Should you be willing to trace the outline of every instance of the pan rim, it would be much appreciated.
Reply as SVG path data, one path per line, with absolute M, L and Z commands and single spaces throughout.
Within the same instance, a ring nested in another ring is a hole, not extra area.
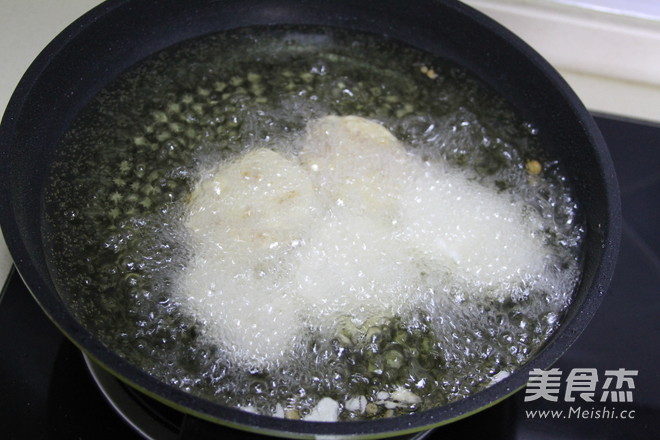
M 0 165 L 2 188 L 0 199 L 0 219 L 7 243 L 19 273 L 34 297 L 51 320 L 77 346 L 120 379 L 151 396 L 204 419 L 242 429 L 253 429 L 271 435 L 305 437 L 320 435 L 349 435 L 367 438 L 398 435 L 439 426 L 468 416 L 502 400 L 524 387 L 530 370 L 534 368 L 549 368 L 577 338 L 595 312 L 609 283 L 618 253 L 621 225 L 620 203 L 613 165 L 602 138 L 591 116 L 555 70 L 522 41 L 488 18 L 466 6 L 452 1 L 437 2 L 463 13 L 469 13 L 481 24 L 500 36 L 510 39 L 518 51 L 532 61 L 558 88 L 573 112 L 580 120 L 601 163 L 597 164 L 605 177 L 605 194 L 611 214 L 603 238 L 603 255 L 594 275 L 596 282 L 571 321 L 560 327 L 539 354 L 502 381 L 463 400 L 408 416 L 387 420 L 339 422 L 332 423 L 295 421 L 253 414 L 220 405 L 192 395 L 157 380 L 109 350 L 78 323 L 61 302 L 48 293 L 53 288 L 43 280 L 43 274 L 35 270 L 30 254 L 22 238 L 22 226 L 17 224 L 13 211 L 8 165 Z M 38 80 L 52 58 L 85 29 L 117 9 L 130 4 L 131 0 L 121 0 L 102 4 L 68 27 L 40 54 L 21 81 L 9 103 L 0 128 L 0 157 L 5 164 L 12 144 L 16 142 L 16 125 L 34 83 Z

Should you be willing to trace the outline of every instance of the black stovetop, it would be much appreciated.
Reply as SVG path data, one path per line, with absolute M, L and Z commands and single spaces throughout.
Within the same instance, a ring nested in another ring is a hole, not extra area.
M 575 368 L 596 369 L 601 378 L 608 370 L 637 370 L 631 402 L 565 402 L 563 391 L 556 403 L 542 399 L 525 403 L 525 390 L 480 413 L 432 432 L 425 439 L 464 438 L 552 439 L 660 438 L 660 232 L 660 126 L 597 116 L 597 121 L 609 146 L 617 171 L 621 189 L 624 221 L 621 251 L 612 284 L 597 314 L 584 333 L 555 366 L 566 376 Z M 131 439 L 140 437 L 111 407 L 92 379 L 80 353 L 54 326 L 39 309 L 17 274 L 12 273 L 6 285 L 0 305 L 0 437 L 14 439 Z M 214 437 L 219 438 L 246 438 L 245 434 L 224 429 L 220 433 L 194 418 L 168 413 L 174 438 Z M 531 414 L 539 410 L 563 411 L 560 416 Z

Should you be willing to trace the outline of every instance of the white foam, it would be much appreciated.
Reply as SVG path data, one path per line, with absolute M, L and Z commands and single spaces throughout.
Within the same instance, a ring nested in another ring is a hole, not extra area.
M 360 322 L 375 316 L 390 317 L 425 307 L 429 292 L 436 292 L 448 279 L 469 295 L 487 295 L 498 300 L 510 296 L 513 287 L 539 278 L 552 254 L 543 244 L 540 219 L 509 194 L 501 193 L 470 180 L 469 176 L 440 162 L 428 163 L 406 149 L 386 128 L 363 118 L 330 116 L 311 122 L 300 139 L 299 154 L 290 156 L 259 147 L 229 162 L 220 164 L 203 175 L 188 201 L 185 226 L 192 240 L 193 256 L 181 278 L 178 302 L 204 324 L 205 335 L 227 351 L 232 361 L 266 367 L 287 358 L 310 326 L 330 335 L 339 319 L 347 316 Z
M 340 411 L 339 403 L 332 399 L 324 396 L 312 410 L 304 419 L 308 421 L 335 422 L 339 419 L 339 415 Z

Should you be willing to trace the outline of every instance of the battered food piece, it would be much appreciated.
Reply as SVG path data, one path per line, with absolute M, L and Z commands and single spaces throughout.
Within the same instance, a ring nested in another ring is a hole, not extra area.
M 258 363 L 282 357 L 300 332 L 299 310 L 305 307 L 300 304 L 300 297 L 290 283 L 290 266 L 299 264 L 295 249 L 300 246 L 309 234 L 320 207 L 308 175 L 298 164 L 271 150 L 261 148 L 249 152 L 235 161 L 220 164 L 206 174 L 192 193 L 188 204 L 185 225 L 192 242 L 193 255 L 183 274 L 181 290 L 186 297 L 184 306 L 190 309 L 205 322 L 209 336 L 234 353 L 235 358 Z
M 308 175 L 298 164 L 269 149 L 261 148 L 246 153 L 240 160 L 219 165 L 208 173 L 208 177 L 201 180 L 189 198 L 186 228 L 196 235 L 210 234 L 225 247 L 237 242 L 254 252 L 262 248 L 270 249 L 274 246 L 290 246 L 301 237 L 302 231 L 306 229 L 320 206 Z
M 402 180 L 409 171 L 412 159 L 404 147 L 389 130 L 376 122 L 355 116 L 326 116 L 309 124 L 306 134 L 303 138 L 299 162 L 308 169 L 317 188 L 329 201 L 347 209 L 356 214 L 360 213 L 371 218 L 377 218 L 381 215 L 391 215 L 397 210 L 402 186 L 406 182 Z
M 525 212 L 524 204 L 505 194 L 470 180 L 469 175 L 442 162 L 424 161 L 418 153 L 410 152 L 388 130 L 376 122 L 353 116 L 328 116 L 309 123 L 296 154 L 289 155 L 264 148 L 254 149 L 205 173 L 188 200 L 185 227 L 191 237 L 193 255 L 182 277 L 183 306 L 205 324 L 206 336 L 225 349 L 236 362 L 265 367 L 283 362 L 297 350 L 304 350 L 304 335 L 311 329 L 332 336 L 347 318 L 359 326 L 363 322 L 409 315 L 435 301 L 433 296 L 450 294 L 478 300 L 506 300 L 515 288 L 528 289 L 544 270 L 549 253 L 543 242 L 537 213 Z M 292 150 L 283 144 L 281 152 Z

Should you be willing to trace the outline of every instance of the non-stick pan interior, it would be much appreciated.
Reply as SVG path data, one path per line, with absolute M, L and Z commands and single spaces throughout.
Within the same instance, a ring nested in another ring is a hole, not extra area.
M 463 417 L 505 397 L 525 384 L 530 368 L 547 368 L 572 344 L 593 315 L 608 284 L 618 249 L 620 214 L 615 175 L 606 148 L 589 114 L 555 71 L 524 43 L 490 20 L 459 3 L 448 1 L 417 1 L 404 4 L 399 1 L 290 1 L 286 0 L 210 1 L 172 1 L 107 1 L 64 31 L 40 56 L 25 75 L 8 106 L 0 131 L 3 188 L 1 203 L 2 229 L 17 267 L 36 299 L 55 323 L 80 347 L 125 380 L 181 409 L 231 425 L 288 435 L 335 434 L 384 435 L 409 431 Z M 586 218 L 587 230 L 583 279 L 564 324 L 537 357 L 508 379 L 468 399 L 403 419 L 329 424 L 274 419 L 218 406 L 159 383 L 107 350 L 73 318 L 58 295 L 47 266 L 42 233 L 43 193 L 54 147 L 81 109 L 98 91 L 137 61 L 177 42 L 216 31 L 247 26 L 272 24 L 309 24 L 343 27 L 386 35 L 462 65 L 503 96 L 538 129 L 550 155 L 562 158 Z

